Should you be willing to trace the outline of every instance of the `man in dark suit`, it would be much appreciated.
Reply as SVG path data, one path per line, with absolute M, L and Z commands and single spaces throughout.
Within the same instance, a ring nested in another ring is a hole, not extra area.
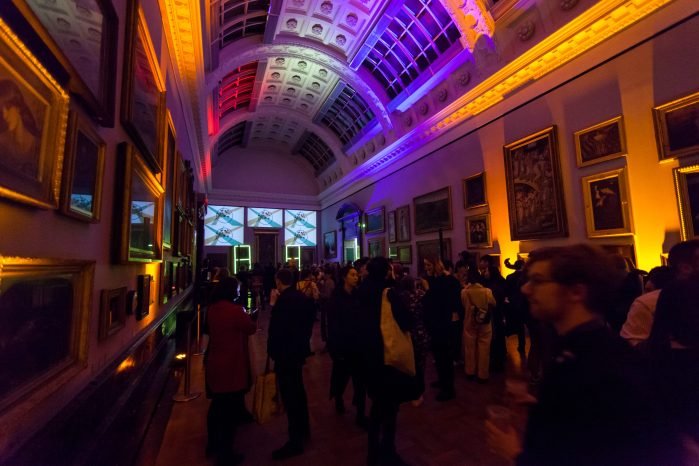
M 281 269 L 275 276 L 276 292 L 272 292 L 271 304 L 273 305 L 269 327 L 268 354 L 274 362 L 281 398 L 286 408 L 288 420 L 289 441 L 283 446 L 272 453 L 273 459 L 279 460 L 303 454 L 303 442 L 310 434 L 307 400 L 302 372 L 306 357 L 310 354 L 310 341 L 315 314 L 315 309 L 311 300 L 292 286 L 294 277 L 291 270 Z

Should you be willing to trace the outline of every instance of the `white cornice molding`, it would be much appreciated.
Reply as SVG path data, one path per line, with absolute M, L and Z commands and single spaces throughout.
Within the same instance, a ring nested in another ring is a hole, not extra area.
M 312 210 L 320 210 L 320 204 L 317 197 L 312 195 L 301 195 L 259 192 L 229 190 L 213 189 L 207 194 L 208 202 L 215 205 L 217 202 L 226 203 L 235 203 L 235 205 L 243 207 L 262 207 L 285 208 Z

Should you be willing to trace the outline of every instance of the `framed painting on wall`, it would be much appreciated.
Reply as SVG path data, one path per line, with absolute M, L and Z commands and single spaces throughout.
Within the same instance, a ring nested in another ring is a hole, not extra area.
M 121 112 L 122 124 L 133 140 L 153 173 L 161 173 L 164 153 L 163 135 L 165 127 L 165 114 L 166 110 L 164 81 L 160 71 L 159 60 L 155 52 L 143 11 L 138 0 L 128 0 L 128 7 Z
M 402 264 L 412 264 L 412 245 L 406 245 L 404 246 L 397 246 L 396 254 L 398 262 Z
M 76 219 L 96 223 L 100 221 L 100 216 L 106 144 L 87 121 L 78 116 L 77 112 L 71 112 L 63 171 L 63 186 L 61 200 L 61 212 Z
M 677 168 L 673 170 L 678 202 L 680 217 L 682 240 L 696 239 L 699 235 L 699 164 L 685 167 Z
M 57 208 L 59 204 L 61 172 L 63 161 L 66 123 L 68 114 L 68 95 L 39 63 L 8 26 L 0 18 L 0 100 L 3 109 L 0 121 L 0 196 L 42 208 Z
M 118 18 L 111 0 L 83 0 L 78 2 L 74 0 L 12 0 L 26 19 L 61 65 L 71 75 L 68 85 L 70 92 L 77 96 L 97 122 L 106 127 L 114 127 L 116 70 L 118 34 Z
M 509 144 L 504 147 L 508 207 L 512 241 L 531 240 L 568 236 L 567 223 L 556 134 L 556 126 L 546 129 Z
M 492 247 L 491 231 L 490 224 L 490 214 L 483 214 L 474 216 L 466 217 L 466 238 L 467 248 L 471 249 L 484 248 L 488 248 Z
M 485 179 L 485 173 L 484 172 L 471 176 L 463 180 L 463 200 L 465 209 L 487 206 Z
M 101 291 L 100 310 L 99 322 L 98 339 L 103 340 L 116 333 L 125 326 L 127 306 L 127 287 L 121 287 L 109 290 L 107 289 Z
M 118 246 L 119 250 L 118 258 L 121 263 L 138 262 L 156 262 L 162 258 L 162 209 L 163 189 L 143 161 L 134 146 L 127 143 L 120 143 L 118 150 L 119 161 L 121 172 L 118 176 L 115 194 L 121 197 L 118 228 L 119 238 Z
M 699 153 L 699 92 L 654 108 L 653 112 L 660 160 L 670 159 Z
M 323 237 L 324 241 L 323 243 L 324 251 L 324 258 L 328 259 L 337 258 L 338 251 L 337 248 L 337 232 L 334 230 L 329 232 L 325 232 Z
M 626 146 L 622 115 L 612 119 L 574 133 L 577 161 L 578 166 L 581 167 L 606 161 L 626 155 Z
M 628 264 L 634 268 L 637 266 L 637 260 L 635 250 L 635 246 L 632 242 L 631 244 L 605 244 L 599 245 L 602 249 L 611 254 L 617 254 L 623 257 Z
M 393 243 L 397 242 L 396 218 L 396 210 L 387 213 L 387 225 L 388 239 L 389 243 Z
M 365 217 L 366 228 L 365 233 L 370 234 L 381 233 L 385 231 L 385 225 L 384 221 L 385 213 L 385 207 L 380 207 L 366 212 Z
M 450 230 L 452 227 L 451 202 L 451 187 L 446 187 L 414 198 L 413 202 L 415 211 L 415 235 L 442 230 Z
M 176 157 L 177 149 L 176 147 L 177 143 L 175 127 L 169 110 L 167 113 L 167 131 L 166 146 L 163 175 L 164 179 L 163 237 L 163 247 L 171 250 L 173 234 L 173 213 L 175 208 L 174 203 L 174 195 L 176 172 L 175 168 L 177 162 Z
M 370 258 L 379 257 L 385 257 L 384 237 L 377 237 L 368 239 L 368 255 Z
M 582 178 L 582 184 L 586 218 L 587 233 L 589 238 L 627 235 L 632 234 L 633 230 L 632 226 L 631 213 L 628 203 L 628 191 L 626 179 L 626 169 L 624 168 Z
M 410 207 L 407 205 L 396 209 L 396 227 L 397 241 L 399 242 L 410 241 L 411 237 Z
M 429 258 L 440 258 L 443 260 L 451 260 L 451 238 L 444 238 L 442 242 L 442 247 L 440 251 L 440 243 L 438 239 L 425 241 L 416 241 L 417 257 L 417 267 L 419 276 L 424 275 L 424 259 Z
M 0 365 L 0 410 L 3 411 L 31 395 L 26 401 L 33 406 L 64 384 L 75 378 L 76 374 L 86 368 L 89 336 L 90 310 L 95 263 L 90 261 L 25 258 L 0 256 L 0 341 L 8 343 L 3 348 Z
M 152 275 L 138 275 L 137 280 L 136 300 L 137 300 L 135 315 L 136 319 L 140 320 L 149 315 L 150 306 L 153 302 L 152 297 Z

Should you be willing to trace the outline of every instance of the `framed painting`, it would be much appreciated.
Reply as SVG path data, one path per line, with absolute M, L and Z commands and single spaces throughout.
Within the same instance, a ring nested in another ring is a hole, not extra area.
M 118 258 L 121 263 L 140 262 L 158 262 L 162 257 L 162 213 L 163 189 L 140 156 L 135 147 L 127 143 L 120 143 L 119 148 L 120 177 L 116 184 L 116 195 L 120 197 L 118 231 L 120 239 L 118 243 L 119 253 Z
M 468 249 L 491 248 L 492 244 L 490 222 L 490 214 L 483 214 L 474 216 L 466 217 L 466 241 Z
M 628 201 L 628 191 L 626 177 L 626 169 L 624 168 L 582 178 L 583 195 L 585 206 L 587 233 L 589 238 L 629 235 L 633 233 L 631 214 Z
M 396 257 L 397 255 L 397 261 L 402 264 L 412 264 L 412 245 L 406 245 L 404 246 L 397 246 Z
M 425 241 L 416 241 L 417 257 L 417 267 L 419 276 L 424 276 L 424 259 L 429 258 L 440 258 L 443 260 L 451 259 L 452 255 L 451 246 L 451 238 L 443 238 L 440 248 L 440 242 L 438 239 Z
M 368 247 L 368 257 L 372 258 L 377 257 L 385 257 L 385 242 L 383 237 L 378 237 L 374 238 L 370 238 L 367 243 Z
M 690 166 L 677 168 L 673 171 L 677 196 L 681 227 L 681 236 L 684 241 L 699 238 L 699 164 Z
M 41 65 L 7 25 L 0 18 L 0 106 L 2 110 L 0 117 L 0 196 L 42 208 L 57 208 L 59 204 L 60 186 L 69 98 L 67 94 Z
M 504 146 L 506 180 L 511 237 L 512 241 L 564 237 L 568 234 L 567 223 L 556 134 L 556 127 L 552 126 L 546 129 Z
M 116 70 L 118 35 L 118 18 L 111 0 L 51 0 L 12 0 L 51 52 L 70 75 L 68 86 L 71 93 L 75 95 L 99 124 L 106 127 L 114 127 Z
M 125 326 L 127 306 L 127 287 L 121 287 L 109 290 L 106 289 L 101 291 L 100 311 L 99 324 L 98 339 L 103 340 L 116 333 Z
M 137 0 L 128 0 L 128 7 L 121 112 L 121 122 L 142 154 L 153 173 L 161 173 L 164 154 L 163 141 L 166 108 L 164 80 L 160 72 L 159 61 L 152 43 L 142 8 Z
M 167 113 L 167 130 L 166 147 L 164 165 L 164 197 L 163 220 L 163 248 L 170 249 L 172 245 L 173 231 L 173 219 L 174 199 L 176 155 L 176 134 L 173 120 L 169 110 Z
M 451 201 L 451 187 L 446 187 L 414 198 L 413 202 L 415 211 L 415 235 L 441 230 L 450 230 L 452 226 Z
M 578 166 L 581 167 L 598 163 L 624 156 L 627 152 L 626 147 L 625 135 L 622 115 L 585 129 L 574 133 L 577 162 Z
M 395 246 L 390 246 L 389 244 L 388 251 L 388 259 L 395 260 L 397 260 L 397 247 Z
M 325 232 L 323 237 L 324 241 L 323 243 L 324 251 L 324 258 L 328 259 L 337 258 L 337 232 L 334 230 L 329 232 Z
M 61 386 L 75 378 L 76 374 L 86 368 L 89 336 L 90 308 L 95 262 L 89 261 L 25 258 L 0 256 L 0 341 L 5 342 L 0 358 L 0 412 L 24 400 L 28 406 L 34 406 Z
M 103 178 L 104 172 L 106 144 L 87 121 L 80 117 L 77 112 L 72 112 L 70 116 L 69 127 L 63 170 L 63 184 L 60 209 L 64 214 L 83 221 L 95 223 L 99 222 L 100 218 Z
M 658 147 L 660 160 L 670 159 L 699 153 L 699 92 L 693 94 L 654 108 L 653 110 L 656 133 L 656 139 Z
M 635 250 L 635 246 L 632 242 L 631 244 L 605 244 L 599 245 L 602 249 L 611 254 L 617 254 L 623 257 L 627 263 L 635 268 L 637 265 L 637 260 Z
M 136 298 L 137 304 L 136 302 L 135 319 L 140 320 L 149 315 L 150 306 L 153 302 L 152 297 L 152 275 L 138 275 L 137 280 Z
M 365 233 L 368 234 L 372 234 L 381 233 L 385 231 L 385 207 L 381 207 L 365 212 L 365 222 L 366 226 Z
M 407 205 L 396 209 L 396 230 L 397 238 L 398 242 L 410 241 L 411 237 L 410 207 Z
M 465 209 L 487 206 L 485 179 L 485 173 L 484 172 L 471 176 L 463 180 L 463 200 Z
M 387 225 L 388 239 L 389 243 L 393 243 L 397 242 L 396 218 L 396 210 L 387 213 Z

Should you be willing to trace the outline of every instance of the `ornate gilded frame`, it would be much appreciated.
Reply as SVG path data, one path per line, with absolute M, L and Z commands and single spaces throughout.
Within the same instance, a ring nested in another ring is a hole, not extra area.
M 630 206 L 629 205 L 628 188 L 626 168 L 613 170 L 602 173 L 588 176 L 582 178 L 582 184 L 586 223 L 588 237 L 593 238 L 630 235 L 633 234 L 633 225 Z M 599 206 L 603 209 L 603 204 L 609 192 L 613 195 L 617 194 L 619 198 L 619 207 L 617 212 L 611 212 L 616 214 L 621 222 L 620 227 L 602 229 L 597 226 L 596 221 L 595 207 Z M 616 185 L 618 188 L 618 193 L 614 193 L 612 189 L 608 186 L 596 193 L 593 193 L 592 185 L 607 180 L 616 180 Z
M 684 241 L 699 237 L 699 229 L 695 228 L 694 222 L 694 218 L 699 218 L 699 200 L 694 206 L 691 198 L 687 178 L 691 175 L 699 177 L 699 164 L 689 166 L 674 168 L 673 173 L 677 195 L 678 206 L 681 228 L 681 236 Z
M 597 124 L 574 133 L 576 156 L 578 167 L 583 167 L 625 156 L 627 154 L 626 141 L 623 120 L 623 116 L 619 116 Z M 599 133 L 606 128 L 615 125 L 617 128 L 619 150 L 603 154 L 593 158 L 585 158 L 584 149 L 581 140 L 592 133 Z

